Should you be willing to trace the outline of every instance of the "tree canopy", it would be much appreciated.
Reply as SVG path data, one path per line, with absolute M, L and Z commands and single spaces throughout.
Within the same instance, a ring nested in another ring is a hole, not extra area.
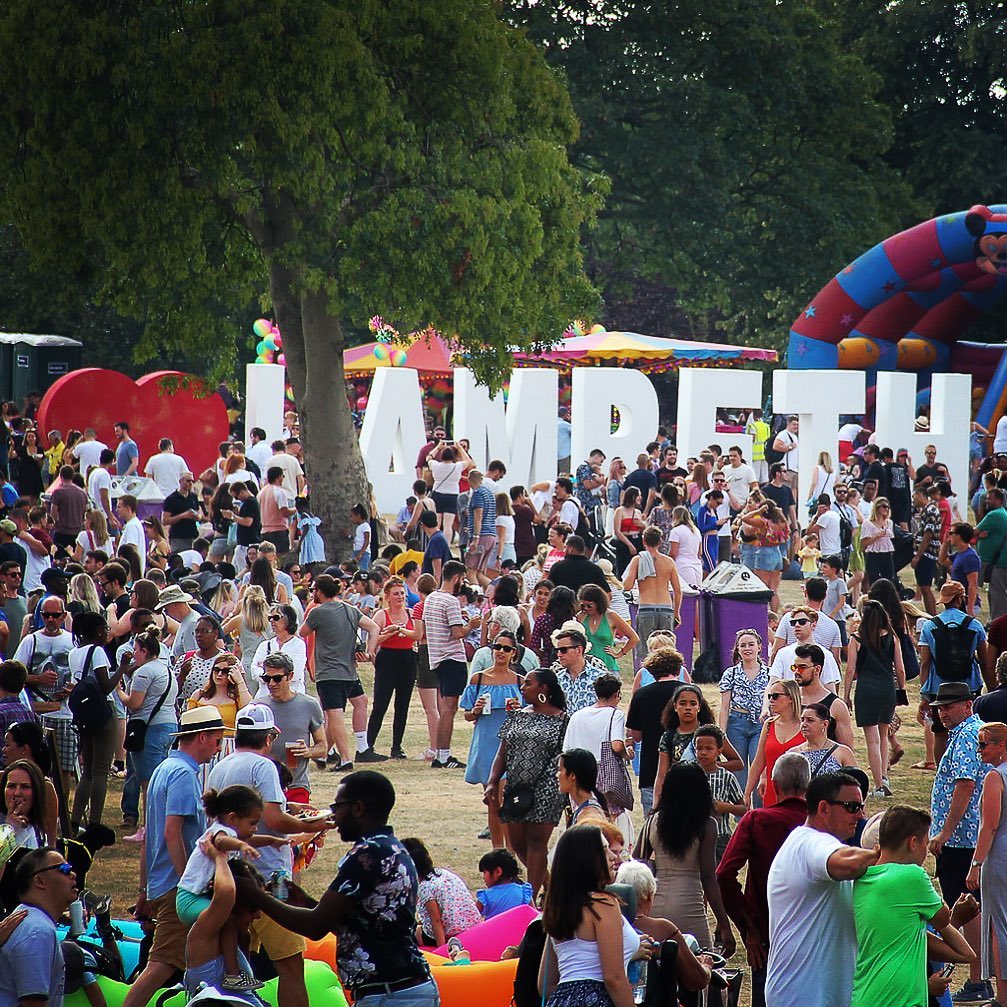
M 106 303 L 143 323 L 141 350 L 233 346 L 235 334 L 227 308 L 267 293 L 283 334 L 287 365 L 300 409 L 316 509 L 335 542 L 348 536 L 350 504 L 367 498 L 367 484 L 342 390 L 342 323 L 379 312 L 404 330 L 429 323 L 460 337 L 478 374 L 499 381 L 514 345 L 529 345 L 597 302 L 583 271 L 579 237 L 597 209 L 602 181 L 572 168 L 565 152 L 578 128 L 564 88 L 525 36 L 500 19 L 494 3 L 354 0 L 226 0 L 164 4 L 142 0 L 83 8 L 69 0 L 12 0 L 0 21 L 0 41 L 7 55 L 0 72 L 6 130 L 0 139 L 0 199 L 38 268 L 69 271 Z

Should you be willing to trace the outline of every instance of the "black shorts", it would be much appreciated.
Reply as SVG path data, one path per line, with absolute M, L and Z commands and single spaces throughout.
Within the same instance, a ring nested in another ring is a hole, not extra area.
M 458 510 L 458 494 L 449 494 L 436 491 L 431 491 L 431 497 L 435 506 L 436 513 L 441 514 L 446 513 L 453 514 L 457 514 Z
M 319 701 L 324 710 L 336 709 L 344 710 L 348 700 L 364 695 L 364 689 L 359 679 L 354 680 L 316 681 L 316 689 Z
M 469 677 L 467 664 L 463 661 L 448 659 L 439 663 L 433 670 L 437 677 L 439 691 L 442 696 L 449 697 L 457 697 L 461 696 L 468 682 Z
M 975 848 L 956 848 L 945 846 L 936 859 L 936 875 L 941 887 L 942 897 L 949 907 L 954 905 L 960 895 L 966 891 L 965 883 L 975 852 Z M 973 893 L 979 900 L 979 891 Z
M 922 556 L 917 562 L 915 569 L 915 583 L 921 587 L 932 587 L 937 567 L 937 561 L 930 557 Z

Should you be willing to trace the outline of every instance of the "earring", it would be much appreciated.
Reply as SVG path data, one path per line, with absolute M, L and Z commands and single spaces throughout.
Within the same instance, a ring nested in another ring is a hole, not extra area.
M 536 696 L 539 704 L 544 704 L 548 698 L 546 694 L 540 693 Z

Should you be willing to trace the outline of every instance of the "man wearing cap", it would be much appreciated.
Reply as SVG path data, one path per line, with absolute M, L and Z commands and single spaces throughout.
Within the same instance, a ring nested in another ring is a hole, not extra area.
M 155 610 L 162 612 L 179 624 L 175 636 L 171 651 L 172 658 L 178 658 L 183 654 L 197 649 L 195 635 L 195 627 L 200 615 L 190 604 L 195 600 L 178 585 L 170 585 L 159 592 L 158 602 Z
M 924 625 L 919 641 L 921 694 L 920 711 L 923 716 L 927 716 L 929 704 L 944 683 L 964 684 L 974 698 L 982 691 L 983 683 L 982 673 L 987 663 L 987 634 L 981 622 L 965 613 L 966 596 L 964 587 L 958 581 L 947 581 L 940 590 L 939 601 L 945 610 Z M 948 649 L 940 644 L 948 627 L 958 627 L 964 625 L 962 632 L 971 633 L 971 665 L 969 669 L 942 668 L 942 661 L 948 661 Z M 935 758 L 939 762 L 947 742 L 947 735 L 942 719 L 931 713 L 935 745 Z M 988 686 L 992 687 L 996 683 L 991 680 Z
M 267 655 L 263 662 L 261 680 L 268 690 L 268 696 L 257 701 L 271 710 L 276 727 L 282 736 L 274 739 L 271 757 L 286 764 L 293 774 L 293 781 L 287 790 L 289 798 L 300 803 L 309 803 L 311 790 L 308 774 L 309 759 L 325 759 L 327 751 L 323 712 L 317 699 L 303 693 L 295 693 L 291 687 L 294 670 L 293 661 L 287 653 L 278 652 Z
M 936 873 L 944 900 L 952 906 L 966 890 L 965 881 L 973 862 L 979 829 L 982 784 L 987 768 L 979 755 L 979 730 L 984 723 L 973 710 L 973 695 L 968 682 L 942 682 L 929 701 L 930 708 L 937 713 L 946 734 L 946 748 L 940 756 L 933 786 L 931 806 L 930 852 L 936 857 Z M 981 1002 L 992 997 L 992 990 L 980 978 L 979 958 L 970 967 L 970 978 L 956 998 L 956 1002 Z M 978 955 L 980 948 L 980 923 L 978 918 L 963 928 L 964 935 Z
M 15 541 L 18 531 L 17 525 L 11 519 L 7 518 L 0 521 L 0 562 L 12 561 L 17 562 L 23 579 L 28 560 L 26 549 Z
M 24 636 L 13 658 L 21 662 L 28 671 L 28 687 L 44 702 L 36 712 L 44 714 L 40 719 L 43 727 L 53 729 L 65 793 L 71 793 L 77 765 L 77 741 L 67 700 L 70 690 L 69 652 L 73 647 L 72 635 L 62 628 L 66 613 L 62 598 L 52 596 L 41 599 L 40 612 L 43 628 Z
M 198 767 L 211 761 L 220 751 L 224 733 L 224 725 L 217 707 L 203 706 L 182 712 L 177 735 L 178 746 L 154 770 L 149 781 L 146 799 L 146 829 L 141 851 L 137 915 L 155 920 L 154 936 L 146 967 L 132 984 L 122 1007 L 144 1007 L 160 987 L 168 981 L 176 970 L 184 970 L 187 928 L 178 918 L 175 906 L 177 885 L 205 824 Z
M 272 706 L 255 702 L 242 707 L 235 718 L 235 750 L 219 761 L 210 772 L 207 783 L 210 788 L 220 791 L 229 786 L 241 784 L 256 789 L 263 801 L 263 813 L 257 831 L 259 836 L 271 836 L 277 840 L 276 845 L 261 847 L 256 869 L 269 880 L 276 872 L 284 871 L 288 879 L 293 877 L 292 850 L 287 841 L 289 836 L 303 833 L 308 826 L 287 812 L 287 802 L 271 757 L 276 744 L 283 753 L 285 741 L 298 740 L 299 735 L 286 739 L 277 727 Z M 251 931 L 255 948 L 261 944 L 273 963 L 279 977 L 278 1002 L 286 1007 L 308 1007 L 307 993 L 304 984 L 304 939 L 264 917 L 254 922 Z M 326 823 L 313 823 L 310 827 L 313 833 L 331 826 Z
M 600 675 L 608 673 L 608 668 L 598 659 L 587 654 L 588 646 L 583 625 L 576 620 L 569 620 L 551 635 L 552 642 L 557 654 L 557 659 L 550 669 L 556 674 L 567 701 L 567 712 L 569 716 L 594 704 L 597 699 L 594 689 L 594 682 Z

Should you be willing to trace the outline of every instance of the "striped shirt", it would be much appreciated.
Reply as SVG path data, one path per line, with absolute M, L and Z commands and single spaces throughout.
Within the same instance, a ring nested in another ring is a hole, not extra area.
M 493 493 L 483 485 L 472 491 L 468 509 L 468 531 L 471 538 L 477 537 L 474 527 L 474 518 L 476 509 L 482 509 L 481 524 L 478 535 L 493 535 L 497 532 L 495 528 L 496 518 L 496 502 Z
M 734 804 L 744 804 L 744 794 L 734 774 L 722 767 L 717 767 L 708 777 L 713 800 Z M 729 820 L 729 813 L 720 814 L 714 813 L 714 817 L 717 823 L 718 836 L 730 836 L 733 830 Z
M 426 599 L 422 610 L 431 670 L 447 659 L 465 662 L 466 658 L 463 639 L 452 639 L 451 628 L 465 624 L 458 598 L 441 590 L 433 591 Z

